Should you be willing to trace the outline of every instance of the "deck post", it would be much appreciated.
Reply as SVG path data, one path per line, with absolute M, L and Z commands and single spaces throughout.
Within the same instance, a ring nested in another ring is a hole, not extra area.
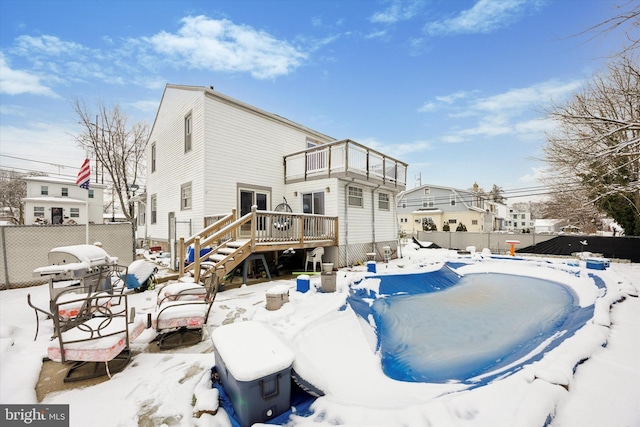
M 194 247 L 194 280 L 197 284 L 200 278 L 200 236 L 195 236 Z
M 251 222 L 251 232 L 250 234 L 251 238 L 250 242 L 251 250 L 252 254 L 255 250 L 256 231 L 257 225 L 257 206 L 253 205 L 251 209 L 252 218 L 250 224 Z
M 185 245 L 185 241 L 184 237 L 180 237 L 179 242 L 179 251 L 178 249 L 179 255 L 179 267 L 178 269 L 179 273 L 179 277 L 181 277 L 184 275 L 184 271 Z

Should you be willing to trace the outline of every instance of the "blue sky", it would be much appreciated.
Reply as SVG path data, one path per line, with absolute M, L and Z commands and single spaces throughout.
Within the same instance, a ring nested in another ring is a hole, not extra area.
M 1 0 L 0 9 L 0 166 L 26 170 L 39 170 L 75 177 L 84 155 L 72 137 L 82 131 L 71 104 L 81 98 L 93 111 L 100 100 L 108 106 L 119 105 L 132 122 L 141 121 L 152 123 L 166 83 L 209 86 L 229 96 L 297 122 L 338 139 L 350 138 L 408 163 L 408 189 L 420 183 L 467 189 L 475 182 L 488 191 L 494 183 L 503 188 L 510 202 L 524 201 L 512 196 L 533 193 L 542 164 L 533 158 L 540 157 L 546 130 L 551 129 L 543 110 L 552 101 L 563 102 L 607 62 L 608 56 L 620 50 L 624 35 L 613 33 L 598 38 L 579 33 L 615 15 L 626 0 L 472 0 L 378 1 L 371 0 L 195 1 L 34 1 Z

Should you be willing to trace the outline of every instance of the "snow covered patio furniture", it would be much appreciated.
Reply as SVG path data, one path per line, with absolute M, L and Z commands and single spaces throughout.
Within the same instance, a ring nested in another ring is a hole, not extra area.
M 203 328 L 207 322 L 212 304 L 218 291 L 218 279 L 215 274 L 205 278 L 204 283 L 174 282 L 168 284 L 159 290 L 157 304 L 155 313 L 149 314 L 148 324 L 157 331 L 158 335 L 156 339 L 160 349 L 166 349 L 195 344 L 201 341 Z
M 305 266 L 304 270 L 307 271 L 307 267 L 309 263 L 313 263 L 313 271 L 316 272 L 316 265 L 320 264 L 320 268 L 322 264 L 322 257 L 324 254 L 324 247 L 318 247 L 309 252 L 307 252 L 305 260 Z
M 131 357 L 129 349 L 130 342 L 139 336 L 146 327 L 143 318 L 135 319 L 135 309 L 129 310 L 127 295 L 114 296 L 101 292 L 89 295 L 80 294 L 73 298 L 70 292 L 67 297 L 54 299 L 54 311 L 49 313 L 32 305 L 30 295 L 28 295 L 29 305 L 38 311 L 45 313 L 53 319 L 55 336 L 47 349 L 47 355 L 50 360 L 63 363 L 71 363 L 63 382 L 84 380 L 105 375 L 109 376 L 124 369 Z M 74 311 L 74 316 L 59 316 L 54 313 Z M 119 305 L 110 304 L 111 299 L 118 299 Z

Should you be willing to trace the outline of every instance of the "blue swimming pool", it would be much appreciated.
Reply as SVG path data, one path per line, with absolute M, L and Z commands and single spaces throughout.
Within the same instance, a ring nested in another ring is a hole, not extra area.
M 365 279 L 367 286 L 353 286 L 348 301 L 352 308 L 375 329 L 382 367 L 386 375 L 396 380 L 418 382 L 459 382 L 471 384 L 483 384 L 497 377 L 511 373 L 538 359 L 580 328 L 593 314 L 593 306 L 580 308 L 570 288 L 557 282 L 530 277 L 496 273 L 475 273 L 462 276 L 446 265 L 439 270 L 423 273 L 396 275 L 381 275 Z

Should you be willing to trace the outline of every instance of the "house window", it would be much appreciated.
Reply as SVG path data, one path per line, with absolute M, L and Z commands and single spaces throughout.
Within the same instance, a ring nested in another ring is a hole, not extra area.
M 434 206 L 434 197 L 423 197 L 422 200 L 422 207 L 425 208 L 433 208 Z
M 68 191 L 68 187 L 62 187 L 61 190 L 61 196 L 64 197 L 68 197 L 69 193 Z
M 325 205 L 324 192 L 316 192 L 312 193 L 302 193 L 303 213 L 322 215 L 326 214 L 325 213 Z
M 34 209 L 34 217 L 44 217 L 45 212 L 45 208 L 43 207 L 35 206 Z
M 455 195 L 450 195 L 450 204 L 451 206 L 455 206 L 456 204 L 456 200 Z
M 190 181 L 189 183 L 183 184 L 181 187 L 181 210 L 186 210 L 191 209 L 192 205 L 192 185 Z
M 401 206 L 403 209 L 407 208 L 407 204 L 406 199 L 403 198 L 401 201 Z
M 92 198 L 94 198 L 94 191 L 93 189 L 89 189 L 88 194 L 88 198 L 94 199 Z
M 473 221 L 472 219 L 472 225 L 478 225 L 478 220 L 474 219 Z
M 41 186 L 41 193 L 39 194 L 43 195 L 47 195 L 49 194 L 48 191 L 48 186 L 43 186 L 45 185 Z
M 363 207 L 363 189 L 358 187 L 350 186 L 348 188 L 348 205 L 350 206 Z
M 152 173 L 156 171 L 156 143 L 154 142 L 151 146 L 151 171 Z
M 379 210 L 387 210 L 387 212 L 390 208 L 390 203 L 389 194 L 387 193 L 379 193 L 379 200 L 378 198 L 379 206 Z
M 424 190 L 424 194 L 427 195 L 431 194 L 430 193 L 430 189 L 429 188 L 425 188 Z
M 80 216 L 80 209 L 78 208 L 70 208 L 70 217 L 73 218 L 79 218 Z
M 450 224 L 456 224 L 457 222 L 457 220 L 455 219 L 449 219 L 448 222 Z
M 185 136 L 184 149 L 185 153 L 191 151 L 192 147 L 192 117 L 191 113 L 185 117 Z
M 156 224 L 157 216 L 157 195 L 152 195 L 150 199 L 150 203 L 151 207 L 150 206 L 151 220 L 151 224 Z

